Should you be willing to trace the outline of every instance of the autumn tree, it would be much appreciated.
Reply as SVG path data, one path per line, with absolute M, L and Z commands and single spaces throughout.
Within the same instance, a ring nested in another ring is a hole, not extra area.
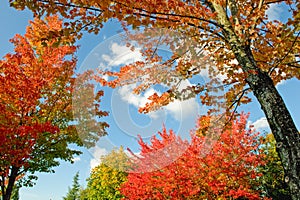
M 18 9 L 30 8 L 37 16 L 49 15 L 57 13 L 64 17 L 71 29 L 80 35 L 81 30 L 97 33 L 104 23 L 113 18 L 118 19 L 127 31 L 132 29 L 151 32 L 138 44 L 143 47 L 142 52 L 145 57 L 144 61 L 130 64 L 121 68 L 119 72 L 101 72 L 116 78 L 108 83 L 103 79 L 98 80 L 104 84 L 114 87 L 127 84 L 138 83 L 134 92 L 139 93 L 156 84 L 164 83 L 164 86 L 168 86 L 162 95 L 155 94 L 149 99 L 153 101 L 139 111 L 147 112 L 167 104 L 175 99 L 180 99 L 198 94 L 203 104 L 211 105 L 216 103 L 212 92 L 227 85 L 225 98 L 228 111 L 232 112 L 239 104 L 249 102 L 245 95 L 252 91 L 258 101 L 267 119 L 277 144 L 276 148 L 283 165 L 285 173 L 285 180 L 289 186 L 290 191 L 294 200 L 300 199 L 300 173 L 299 168 L 300 136 L 289 112 L 281 96 L 275 86 L 281 81 L 293 78 L 300 79 L 299 72 L 299 38 L 300 2 L 296 0 L 208 0 L 194 1 L 172 0 L 168 1 L 162 0 L 154 1 L 150 0 L 130 1 L 120 0 L 116 1 L 102 0 L 85 1 L 61 0 L 10 0 L 11 5 Z M 290 7 L 285 21 L 272 20 L 268 18 L 267 11 L 270 7 L 282 4 Z M 201 83 L 186 87 L 185 90 L 178 90 L 177 83 L 183 80 L 188 80 L 200 74 L 207 69 L 210 79 L 207 83 Z M 160 42 L 167 46 L 173 54 L 167 62 L 161 60 L 156 47 Z M 165 33 L 152 36 L 157 29 L 164 29 Z M 221 74 L 227 77 L 222 80 L 217 80 L 216 76 Z M 183 37 L 173 37 L 170 33 L 180 33 Z M 141 38 L 140 34 L 135 38 Z
M 18 34 L 10 41 L 15 45 L 14 53 L 8 53 L 0 62 L 0 183 L 2 198 L 4 200 L 9 200 L 17 179 L 21 186 L 32 186 L 32 180 L 38 178 L 34 176 L 34 172 L 53 172 L 52 168 L 59 165 L 59 160 L 72 161 L 75 156 L 81 153 L 80 151 L 70 148 L 70 144 L 89 147 L 93 143 L 97 142 L 98 137 L 104 135 L 107 124 L 95 119 L 95 116 L 102 117 L 108 113 L 102 112 L 96 112 L 99 107 L 101 92 L 96 96 L 90 96 L 93 100 L 93 104 L 85 104 L 86 108 L 92 111 L 94 107 L 96 115 L 86 115 L 84 121 L 80 120 L 79 110 L 77 117 L 73 115 L 72 100 L 80 97 L 81 93 L 79 90 L 74 96 L 76 78 L 75 70 L 76 62 L 74 55 L 77 47 L 73 45 L 74 39 L 71 35 L 63 36 L 63 25 L 56 15 L 52 17 L 48 17 L 44 20 L 36 19 L 30 23 L 24 36 Z M 87 129 L 84 136 L 79 136 L 76 130 L 76 125 L 83 124 L 85 123 L 98 129 L 96 130 Z M 81 87 L 85 86 L 88 88 L 92 85 L 83 81 L 88 75 L 81 76 L 77 76 L 82 83 Z
M 219 140 L 214 142 L 210 141 L 212 145 L 207 152 L 207 138 L 203 135 L 199 135 L 197 130 L 191 134 L 191 141 L 183 140 L 172 131 L 167 131 L 165 127 L 162 132 L 159 132 L 159 138 L 154 136 L 151 140 L 151 144 L 147 144 L 141 138 L 139 141 L 141 151 L 139 155 L 135 157 L 133 168 L 129 173 L 126 181 L 121 187 L 121 191 L 126 199 L 225 199 L 229 199 L 243 197 L 250 199 L 259 199 L 259 191 L 254 190 L 253 185 L 256 180 L 261 174 L 256 170 L 258 166 L 264 165 L 263 154 L 258 154 L 259 139 L 258 134 L 250 130 L 245 129 L 247 116 L 243 115 L 231 124 L 220 135 Z M 181 155 L 172 163 L 163 167 L 163 162 L 178 156 L 174 152 L 174 148 L 180 148 L 183 146 L 187 147 L 186 151 Z M 150 166 L 158 166 L 155 170 L 145 172 L 144 170 Z M 161 152 L 160 157 L 155 154 L 159 151 Z M 198 130 L 201 129 L 198 124 Z
M 109 154 L 101 157 L 101 162 L 97 167 L 93 168 L 89 178 L 88 177 L 88 182 L 86 190 L 87 194 L 87 199 L 91 200 L 95 199 L 99 199 L 114 200 L 123 198 L 119 190 L 121 184 L 126 181 L 127 173 L 130 165 L 128 161 L 128 157 L 125 153 L 122 146 L 119 150 L 112 150 Z

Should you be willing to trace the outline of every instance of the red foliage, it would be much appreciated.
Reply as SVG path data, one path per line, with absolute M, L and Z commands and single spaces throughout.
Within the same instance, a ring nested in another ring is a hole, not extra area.
M 168 132 L 165 128 L 159 135 L 162 139 L 152 138 L 151 144 L 145 144 L 141 138 L 139 141 L 141 148 L 140 156 L 136 156 L 133 162 L 135 167 L 128 175 L 128 181 L 121 186 L 121 193 L 128 199 L 222 199 L 244 197 L 251 199 L 259 199 L 259 193 L 252 188 L 256 178 L 261 175 L 255 170 L 258 166 L 264 164 L 262 159 L 264 155 L 256 153 L 259 144 L 258 133 L 245 129 L 247 116 L 241 115 L 240 119 L 236 120 L 223 131 L 217 141 L 211 141 L 213 137 L 199 136 L 193 134 L 190 142 L 182 140 L 179 136 L 176 136 L 172 130 Z M 166 165 L 170 158 L 174 160 Z M 207 152 L 209 144 L 212 145 Z M 198 124 L 203 123 L 203 118 Z M 157 166 L 154 170 L 153 166 Z M 201 127 L 196 128 L 201 130 Z
M 0 161 L 0 175 L 4 177 L 8 176 L 10 166 L 17 168 L 25 167 L 30 158 L 30 154 L 39 138 L 39 134 L 46 133 L 54 134 L 59 132 L 59 128 L 50 121 L 51 117 L 50 111 L 45 108 L 51 107 L 52 112 L 56 111 L 62 97 L 61 93 L 70 93 L 72 89 L 67 87 L 63 90 L 59 86 L 65 84 L 74 72 L 76 61 L 74 58 L 70 59 L 66 59 L 67 56 L 71 57 L 76 50 L 76 46 L 67 45 L 68 39 L 58 37 L 55 33 L 59 33 L 62 27 L 62 22 L 56 17 L 47 17 L 46 22 L 37 19 L 28 26 L 25 36 L 17 34 L 11 41 L 15 46 L 14 53 L 5 55 L 4 59 L 0 61 Z M 54 104 L 52 99 L 56 99 Z

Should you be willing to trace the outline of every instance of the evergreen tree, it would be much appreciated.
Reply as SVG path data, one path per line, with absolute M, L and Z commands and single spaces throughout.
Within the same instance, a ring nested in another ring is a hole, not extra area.
M 79 200 L 80 198 L 80 192 L 81 188 L 79 182 L 79 172 L 77 172 L 74 177 L 73 180 L 72 188 L 69 187 L 68 192 L 66 196 L 67 197 L 63 197 L 63 200 Z

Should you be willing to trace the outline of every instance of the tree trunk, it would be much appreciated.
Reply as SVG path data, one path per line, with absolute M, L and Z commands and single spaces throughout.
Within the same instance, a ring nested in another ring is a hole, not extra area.
M 260 68 L 258 68 L 250 47 L 250 44 L 245 45 L 245 41 L 241 41 L 235 33 L 233 26 L 229 20 L 227 13 L 220 4 L 213 2 L 210 6 L 218 15 L 218 21 L 222 26 L 225 38 L 241 67 L 243 71 L 247 76 L 246 81 L 252 90 L 265 114 L 272 132 L 277 143 L 276 148 L 283 165 L 285 176 L 285 181 L 289 187 L 291 196 L 293 200 L 300 200 L 300 134 L 299 134 L 291 116 L 282 98 L 278 92 L 271 78 L 267 72 L 263 72 Z
M 261 107 L 265 114 L 272 132 L 276 141 L 276 149 L 282 162 L 285 174 L 285 181 L 288 185 L 290 190 L 291 196 L 293 200 L 299 200 L 300 198 L 300 135 L 286 106 L 281 96 L 275 86 L 271 78 L 267 72 L 262 72 L 257 66 L 253 57 L 249 46 L 245 47 L 239 47 L 236 45 L 232 45 L 233 49 L 235 53 L 236 57 L 243 69 L 244 73 L 247 73 L 246 81 L 249 85 L 261 106 Z
M 18 175 L 19 168 L 17 167 L 12 167 L 11 171 L 9 176 L 8 183 L 6 190 L 4 191 L 3 200 L 10 200 L 11 198 L 12 193 L 15 182 Z
M 247 80 L 249 84 L 260 104 L 262 109 L 265 114 L 273 134 L 276 140 L 276 149 L 282 162 L 285 173 L 285 181 L 289 186 L 292 198 L 295 200 L 299 200 L 300 198 L 300 142 L 300 136 L 298 132 L 291 116 L 283 100 L 274 85 L 270 77 L 265 73 L 259 73 L 258 78 L 259 82 L 258 83 Z

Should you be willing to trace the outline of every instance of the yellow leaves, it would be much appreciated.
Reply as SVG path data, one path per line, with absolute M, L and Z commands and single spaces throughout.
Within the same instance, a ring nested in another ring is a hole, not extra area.
M 212 126 L 212 122 L 211 117 L 210 115 L 204 115 L 206 116 L 201 116 L 198 120 L 197 128 L 196 133 L 197 136 L 199 137 L 203 137 L 207 135 L 209 128 L 213 127 Z
M 36 17 L 34 21 L 30 22 L 31 26 L 28 27 L 25 36 L 28 40 L 31 46 L 35 47 L 35 50 L 39 53 L 43 53 L 42 50 L 45 47 L 52 47 L 50 46 L 56 47 L 67 44 L 71 44 L 75 42 L 74 34 L 73 36 L 69 33 L 68 29 L 64 28 L 62 20 L 59 19 L 58 16 L 54 15 L 55 16 L 49 16 L 44 19 L 46 20 L 42 20 L 37 18 Z
M 192 74 L 192 71 L 191 73 L 190 69 L 192 66 L 192 64 L 190 62 L 184 61 L 181 59 L 178 63 L 176 67 L 176 71 L 181 75 L 183 79 L 191 78 Z
M 16 1 L 10 0 L 9 0 L 10 4 L 10 6 L 11 6 L 18 10 L 24 10 L 25 8 L 25 4 L 24 3 L 20 3 Z
M 87 188 L 89 191 L 89 195 L 88 195 L 90 199 L 120 199 L 121 197 L 119 190 L 121 184 L 127 180 L 127 175 L 126 171 L 129 170 L 129 158 L 125 153 L 122 147 L 118 150 L 114 150 L 107 155 L 101 157 L 101 164 L 95 167 L 92 171 L 90 176 L 88 180 Z
M 274 22 L 268 22 L 263 28 L 266 30 L 268 30 L 265 35 L 260 36 L 254 43 L 256 49 L 253 53 L 259 67 L 264 71 L 269 72 L 270 75 L 274 83 L 276 84 L 282 80 L 290 79 L 290 78 L 294 77 L 298 78 L 299 70 L 298 72 L 299 62 L 297 63 L 295 55 L 297 55 L 299 51 L 299 45 L 297 41 L 299 36 L 295 29 L 288 27 L 280 22 L 272 21 Z

